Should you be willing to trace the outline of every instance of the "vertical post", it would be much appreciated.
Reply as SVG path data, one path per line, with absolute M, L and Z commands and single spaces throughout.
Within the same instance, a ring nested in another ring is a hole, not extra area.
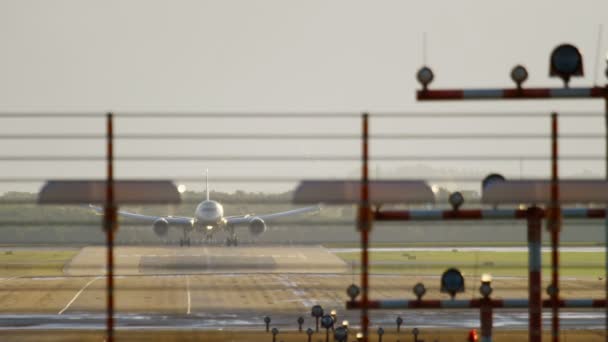
M 558 124 L 557 113 L 551 113 L 552 141 L 551 140 L 552 160 L 551 201 L 548 222 L 548 226 L 551 236 L 551 242 L 552 250 L 551 254 L 552 268 L 552 274 L 550 291 L 550 297 L 552 305 L 552 342 L 559 342 L 559 332 L 560 328 L 559 323 L 559 254 L 558 250 L 559 244 L 560 220 L 559 189 L 558 164 Z
M 527 209 L 527 222 L 529 273 L 529 342 L 541 342 L 542 334 L 542 309 L 541 286 L 541 236 L 542 210 L 538 207 L 534 206 Z
M 480 308 L 481 333 L 481 342 L 491 342 L 492 340 L 493 311 L 493 307 L 490 298 L 482 298 Z
M 361 237 L 361 292 L 362 296 L 361 309 L 361 331 L 363 335 L 363 341 L 368 342 L 369 336 L 368 331 L 369 325 L 368 308 L 369 304 L 368 289 L 368 270 L 369 258 L 368 254 L 369 236 L 369 232 L 371 229 L 371 212 L 369 198 L 368 155 L 368 113 L 362 114 L 362 165 L 361 194 L 358 216 L 358 227 Z
M 113 165 L 113 114 L 108 112 L 107 117 L 107 170 L 106 193 L 106 197 L 104 221 L 104 227 L 106 232 L 107 252 L 107 258 L 106 287 L 107 291 L 106 304 L 107 315 L 106 328 L 107 342 L 114 342 L 114 298 L 113 294 L 114 286 L 113 280 L 114 258 L 113 252 L 114 238 L 114 234 L 116 226 L 116 208 L 114 194 Z

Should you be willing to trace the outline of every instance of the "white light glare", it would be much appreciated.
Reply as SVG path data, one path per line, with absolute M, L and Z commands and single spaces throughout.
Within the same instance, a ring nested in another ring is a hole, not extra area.
M 485 273 L 481 275 L 481 282 L 484 283 L 490 283 L 492 281 L 492 277 L 491 274 Z
M 183 184 L 179 184 L 181 185 L 178 185 L 177 189 L 180 194 L 185 192 L 186 190 L 186 186 Z

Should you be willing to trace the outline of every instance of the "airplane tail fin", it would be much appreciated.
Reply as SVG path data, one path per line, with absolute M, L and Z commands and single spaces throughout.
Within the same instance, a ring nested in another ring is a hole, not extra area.
M 209 201 L 210 199 L 209 193 L 208 176 L 208 169 L 206 169 L 206 176 L 205 180 L 206 186 L 206 200 Z

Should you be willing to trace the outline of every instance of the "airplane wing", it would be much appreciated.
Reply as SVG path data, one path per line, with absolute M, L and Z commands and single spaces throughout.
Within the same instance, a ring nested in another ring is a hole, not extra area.
M 285 217 L 290 216 L 308 213 L 320 212 L 322 206 L 316 206 L 312 207 L 301 208 L 282 212 L 261 215 L 250 215 L 236 216 L 226 217 L 227 224 L 234 225 L 248 223 L 255 218 L 259 218 L 265 221 L 267 221 Z
M 167 216 L 155 216 L 145 215 L 123 211 L 118 211 L 117 213 L 119 216 L 151 224 L 158 219 L 163 218 L 170 224 L 179 225 L 192 225 L 192 218 L 187 217 Z M 88 206 L 98 214 L 104 214 L 104 209 L 100 207 L 90 205 Z

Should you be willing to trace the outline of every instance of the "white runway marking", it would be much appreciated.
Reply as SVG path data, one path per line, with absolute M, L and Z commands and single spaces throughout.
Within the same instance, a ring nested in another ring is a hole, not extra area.
M 97 277 L 91 280 L 80 289 L 76 294 L 67 304 L 63 309 L 58 312 L 58 315 L 62 315 L 70 306 L 80 295 L 83 291 L 95 281 L 101 278 L 103 276 L 97 276 Z
M 186 277 L 187 295 L 187 314 L 190 315 L 191 313 L 191 297 L 189 281 L 189 276 L 186 275 L 185 277 Z
M 280 275 L 276 277 L 282 285 L 291 289 L 292 293 L 296 298 L 293 300 L 300 302 L 300 304 L 307 308 L 308 308 L 314 305 L 313 301 L 309 299 L 305 292 L 305 291 L 299 289 L 298 284 L 292 281 L 285 275 Z
M 19 278 L 21 276 L 12 276 L 14 277 L 4 278 L 0 279 L 0 282 L 5 282 L 9 281 L 13 279 Z

